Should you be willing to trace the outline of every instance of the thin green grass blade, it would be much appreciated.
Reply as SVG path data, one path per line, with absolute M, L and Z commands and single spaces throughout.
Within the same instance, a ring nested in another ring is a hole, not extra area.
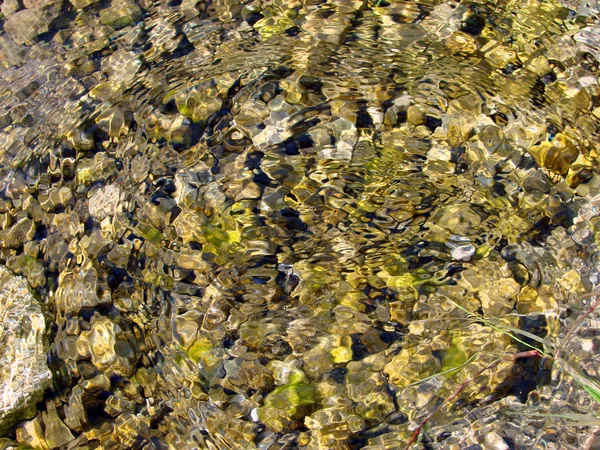
M 479 353 L 475 353 L 475 354 L 462 364 L 458 366 L 432 375 L 412 383 L 405 387 L 409 387 L 417 385 L 439 376 L 445 375 L 458 370 L 462 368 L 474 360 Z
M 593 381 L 589 379 L 583 375 L 570 365 L 568 362 L 561 358 L 556 361 L 559 363 L 560 367 L 564 369 L 590 396 L 595 401 L 600 405 L 600 386 Z
M 562 413 L 533 413 L 521 411 L 506 411 L 506 415 L 517 416 L 542 417 L 553 419 L 564 419 L 572 422 L 565 425 L 569 426 L 596 426 L 600 425 L 600 418 L 590 414 Z
M 587 385 L 583 384 L 579 383 L 583 388 L 596 402 L 600 404 L 600 391 L 594 389 Z
M 498 325 L 494 324 L 492 320 L 483 317 L 470 311 L 452 300 L 453 299 L 448 299 L 452 304 L 466 313 L 471 317 L 481 321 L 493 329 L 506 335 L 510 337 L 514 340 L 533 350 L 539 350 L 538 348 L 524 341 L 516 336 L 512 333 L 508 331 L 508 327 L 502 325 Z M 547 356 L 544 352 L 540 352 L 543 356 Z
M 529 332 L 515 328 L 506 326 L 502 326 L 512 332 L 522 335 L 542 344 L 546 347 L 555 351 L 556 345 L 547 339 L 542 338 Z
M 469 315 L 467 316 L 474 316 L 478 318 L 479 318 L 479 316 L 473 313 L 464 307 L 460 305 L 451 299 L 448 298 L 447 300 L 451 302 L 454 306 L 460 309 L 466 313 Z

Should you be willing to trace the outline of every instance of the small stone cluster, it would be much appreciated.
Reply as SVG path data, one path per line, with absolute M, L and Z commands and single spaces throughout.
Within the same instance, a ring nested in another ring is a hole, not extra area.
M 528 349 L 486 322 L 469 319 L 465 311 L 558 342 L 586 304 L 576 298 L 597 286 L 600 225 L 598 37 L 600 26 L 586 8 L 555 2 L 522 2 L 510 7 L 490 2 L 235 0 L 156 2 L 145 0 L 2 0 L 0 12 L 0 263 L 27 280 L 42 307 L 20 286 L 18 298 L 6 296 L 7 326 L 27 330 L 27 339 L 8 337 L 3 349 L 33 343 L 18 360 L 35 368 L 27 388 L 3 381 L 3 391 L 16 401 L 0 409 L 2 432 L 18 444 L 40 449 L 301 448 L 308 450 L 402 448 L 419 424 L 461 385 L 495 360 Z M 595 439 L 595 430 L 571 428 L 514 412 L 598 411 L 565 373 L 541 358 L 516 361 L 507 358 L 463 389 L 454 407 L 435 414 L 422 438 L 429 448 L 578 448 Z M 594 317 L 564 345 L 572 363 L 596 378 L 598 339 Z M 51 324 L 45 332 L 42 309 Z

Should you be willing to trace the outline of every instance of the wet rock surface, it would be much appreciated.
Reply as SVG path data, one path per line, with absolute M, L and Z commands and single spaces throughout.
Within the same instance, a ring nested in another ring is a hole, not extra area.
M 30 292 L 25 279 L 12 275 L 5 267 L 0 267 L 0 310 L 2 314 L 2 323 L 0 327 L 0 341 L 2 348 L 0 359 L 0 433 L 6 433 L 18 422 L 35 416 L 37 403 L 41 401 L 45 390 L 52 385 L 52 376 L 47 364 L 46 345 L 46 323 L 40 305 Z
M 570 335 L 568 330 L 591 304 L 581 296 L 597 287 L 600 222 L 598 40 L 598 4 L 567 2 L 238 1 L 180 2 L 58 0 L 3 2 L 0 8 L 0 262 L 29 281 L 52 318 L 46 356 L 53 384 L 5 434 L 22 445 L 43 449 L 292 448 L 317 449 L 404 448 L 423 419 L 431 417 L 415 448 L 521 448 L 572 449 L 597 445 L 596 422 L 570 424 L 565 413 L 593 418 L 599 407 L 564 368 L 546 357 L 509 358 L 546 341 L 560 349 L 566 362 L 597 381 L 597 315 L 592 314 Z M 529 332 L 529 338 L 515 339 L 498 327 Z M 463 385 L 452 404 L 436 410 Z

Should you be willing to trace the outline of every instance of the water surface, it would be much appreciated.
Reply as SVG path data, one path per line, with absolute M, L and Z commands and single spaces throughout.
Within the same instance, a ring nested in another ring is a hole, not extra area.
M 567 449 L 592 445 L 593 429 L 534 414 L 592 414 L 598 408 L 572 378 L 546 358 L 512 358 L 541 344 L 532 338 L 513 339 L 502 326 L 524 331 L 557 344 L 589 301 L 577 298 L 598 283 L 598 160 L 599 156 L 598 11 L 593 5 L 547 1 L 181 1 L 110 1 L 30 2 L 38 14 L 52 14 L 45 32 L 26 33 L 22 10 L 5 14 L 0 42 L 0 174 L 0 261 L 26 278 L 47 308 L 50 320 L 49 363 L 55 381 L 33 419 L 16 427 L 11 436 L 32 446 L 77 449 L 404 449 L 422 421 L 430 418 L 414 448 L 441 449 L 512 448 Z M 598 328 L 593 314 L 564 344 L 564 354 L 592 380 L 598 375 Z M 455 392 L 456 398 L 436 411 Z

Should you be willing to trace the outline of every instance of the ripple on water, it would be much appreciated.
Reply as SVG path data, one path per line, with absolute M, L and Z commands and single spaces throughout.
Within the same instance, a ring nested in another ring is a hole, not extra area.
M 61 0 L 5 2 L 0 9 L 6 18 L 0 46 L 0 262 L 28 279 L 52 324 L 47 346 L 54 385 L 8 436 L 34 448 L 247 448 L 364 449 L 404 448 L 423 419 L 430 421 L 421 438 L 430 448 L 579 448 L 595 439 L 596 428 L 568 427 L 557 419 L 533 414 L 597 413 L 597 407 L 559 365 L 542 358 L 511 359 L 541 338 L 546 345 L 562 345 L 562 357 L 594 379 L 598 364 L 595 314 L 565 342 L 566 330 L 591 303 L 578 297 L 597 285 L 598 187 L 598 6 L 595 2 L 519 1 L 506 2 L 230 0 L 177 2 Z M 451 397 L 454 406 L 437 407 Z

